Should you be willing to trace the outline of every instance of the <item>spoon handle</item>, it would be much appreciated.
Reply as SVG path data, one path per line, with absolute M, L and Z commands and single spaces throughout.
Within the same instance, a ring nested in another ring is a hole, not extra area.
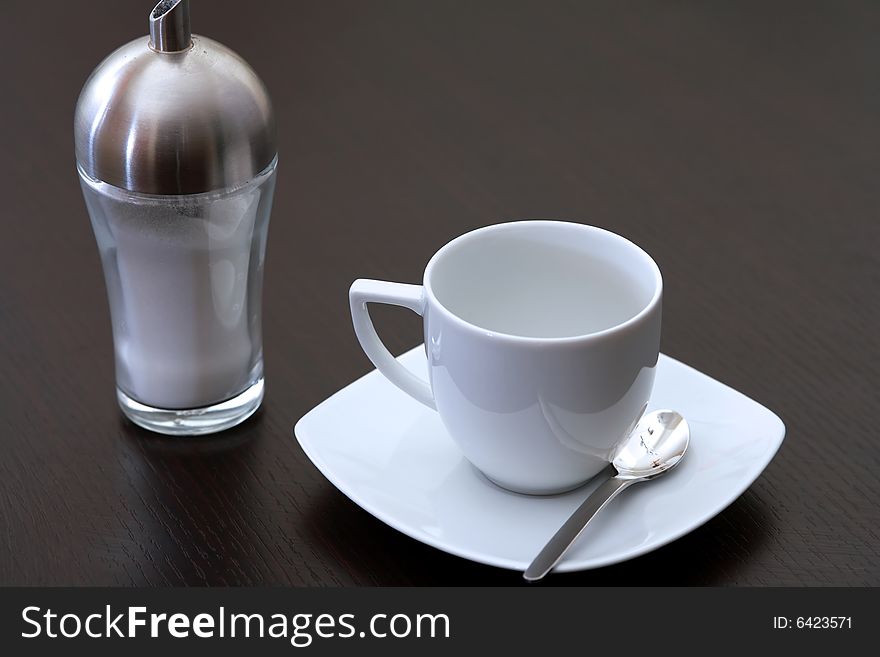
M 637 480 L 612 477 L 603 483 L 582 503 L 560 528 L 535 558 L 525 571 L 523 575 L 527 581 L 536 581 L 541 579 L 552 570 L 596 515 L 615 497 L 622 491 Z

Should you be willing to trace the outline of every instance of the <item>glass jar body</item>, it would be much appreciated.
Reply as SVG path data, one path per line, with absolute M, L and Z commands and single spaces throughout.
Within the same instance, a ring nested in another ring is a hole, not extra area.
M 266 240 L 275 182 L 276 159 L 252 181 L 235 188 L 200 194 L 165 196 L 136 193 L 91 179 L 79 169 L 81 184 L 102 261 L 112 321 L 116 371 L 117 397 L 123 412 L 135 423 L 161 433 L 184 435 L 211 433 L 240 423 L 258 409 L 263 395 L 263 367 L 261 303 Z

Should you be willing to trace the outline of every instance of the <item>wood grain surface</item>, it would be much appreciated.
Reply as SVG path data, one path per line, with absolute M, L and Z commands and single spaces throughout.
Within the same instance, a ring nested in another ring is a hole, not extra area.
M 0 29 L 0 200 L 2 207 L 0 262 L 0 583 L 38 585 L 335 585 L 520 584 L 520 575 L 448 556 L 396 532 L 354 505 L 322 477 L 296 445 L 291 427 L 310 408 L 371 368 L 352 335 L 346 288 L 358 275 L 417 283 L 428 257 L 447 240 L 474 227 L 515 218 L 563 218 L 599 225 L 634 239 L 658 260 L 666 281 L 663 350 L 767 405 L 787 423 L 787 441 L 762 477 L 718 518 L 665 548 L 618 566 L 548 579 L 551 584 L 880 585 L 880 451 L 878 445 L 880 170 L 880 7 L 869 2 L 338 2 L 193 0 L 193 28 L 238 50 L 262 76 L 275 100 L 280 132 L 280 166 L 267 258 L 264 319 L 267 395 L 260 414 L 237 429 L 203 440 L 166 439 L 138 429 L 122 418 L 115 403 L 110 324 L 100 263 L 74 168 L 72 116 L 77 94 L 92 68 L 115 47 L 146 31 L 150 0 L 94 3 L 5 2 Z M 421 340 L 418 320 L 404 310 L 377 313 L 381 332 L 397 354 Z

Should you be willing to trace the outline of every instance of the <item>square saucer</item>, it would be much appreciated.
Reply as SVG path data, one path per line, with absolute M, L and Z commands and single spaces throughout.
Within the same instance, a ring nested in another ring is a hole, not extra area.
M 535 497 L 511 493 L 491 483 L 465 460 L 435 412 L 412 399 L 374 370 L 332 395 L 298 421 L 293 431 L 309 460 L 343 493 L 374 516 L 412 538 L 457 556 L 498 567 L 523 570 L 559 527 L 600 482 L 596 478 L 579 489 L 559 495 Z M 661 354 L 649 409 L 672 408 L 683 414 L 692 430 L 688 454 L 674 470 L 653 482 L 634 486 L 600 513 L 556 567 L 555 572 L 584 570 L 614 564 L 652 551 L 695 529 L 727 507 L 757 479 L 780 447 L 786 430 L 781 420 L 771 411 L 733 389 L 680 362 Z M 397 359 L 416 374 L 426 379 L 427 365 L 422 344 Z

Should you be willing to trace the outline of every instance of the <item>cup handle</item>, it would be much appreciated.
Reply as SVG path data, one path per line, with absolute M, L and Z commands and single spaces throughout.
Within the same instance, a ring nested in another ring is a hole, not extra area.
M 366 279 L 358 279 L 352 285 L 349 292 L 350 307 L 355 332 L 362 348 L 370 360 L 385 377 L 399 388 L 430 408 L 436 410 L 434 398 L 429 384 L 413 374 L 397 361 L 384 345 L 378 335 L 370 317 L 367 303 L 382 303 L 405 307 L 422 316 L 425 308 L 424 286 L 397 283 Z

